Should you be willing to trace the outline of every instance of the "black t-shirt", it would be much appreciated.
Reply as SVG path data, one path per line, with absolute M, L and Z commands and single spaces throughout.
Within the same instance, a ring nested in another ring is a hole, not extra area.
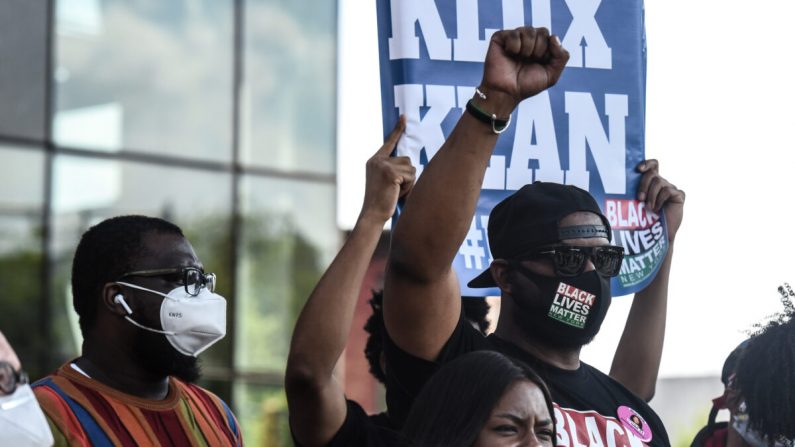
M 558 437 L 557 445 L 575 447 L 592 445 L 613 446 L 670 446 L 668 436 L 660 419 L 647 403 L 609 376 L 582 362 L 578 370 L 563 370 L 544 363 L 512 344 L 494 335 L 485 337 L 462 318 L 435 362 L 429 362 L 413 356 L 400 349 L 386 336 L 385 348 L 387 387 L 387 407 L 394 424 L 402 426 L 414 399 L 433 372 L 438 366 L 466 353 L 479 350 L 493 350 L 525 362 L 543 378 L 550 389 L 555 409 L 555 418 Z
M 368 418 L 373 425 L 396 431 L 399 431 L 399 428 L 395 427 L 390 418 L 387 412 L 382 412 L 377 414 L 369 415 Z
M 401 435 L 396 431 L 388 428 L 388 420 L 379 415 L 368 416 L 360 405 L 354 401 L 347 399 L 347 413 L 344 423 L 326 447 L 391 447 L 406 446 L 401 440 Z M 293 435 L 294 445 L 300 446 Z

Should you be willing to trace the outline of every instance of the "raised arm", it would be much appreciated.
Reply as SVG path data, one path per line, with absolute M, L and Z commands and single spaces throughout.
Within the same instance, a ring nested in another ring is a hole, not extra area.
M 400 348 L 423 359 L 434 360 L 456 326 L 460 312 L 460 288 L 451 264 L 470 226 L 487 166 L 498 137 L 491 125 L 480 121 L 469 113 L 464 113 L 455 128 L 425 169 L 403 211 L 394 231 L 384 290 L 384 316 L 388 334 Z M 562 47 L 558 38 L 542 28 L 523 28 L 496 32 L 491 39 L 486 58 L 483 77 L 479 87 L 485 98 L 475 95 L 472 100 L 479 109 L 500 119 L 506 119 L 521 100 L 539 93 L 557 82 L 568 59 L 568 54 Z
M 361 212 L 351 234 L 311 294 L 298 319 L 293 335 L 286 371 L 286 390 L 292 431 L 299 444 L 306 447 L 323 446 L 333 438 L 345 420 L 347 410 L 343 387 L 333 376 L 334 368 L 345 346 L 362 282 L 386 220 L 392 216 L 398 198 L 410 192 L 416 171 L 406 157 L 389 158 L 390 154 L 405 128 L 405 121 L 402 117 L 384 144 L 368 162 L 365 197 Z
M 610 376 L 617 380 L 640 397 L 648 401 L 654 396 L 664 341 L 667 307 L 668 286 L 676 234 L 682 222 L 685 193 L 659 175 L 659 164 L 657 160 L 646 160 L 639 165 L 638 170 L 644 174 L 638 189 L 638 200 L 645 201 L 647 208 L 659 212 L 663 210 L 668 228 L 669 249 L 663 263 L 654 280 L 634 297 L 630 312 L 611 367 Z

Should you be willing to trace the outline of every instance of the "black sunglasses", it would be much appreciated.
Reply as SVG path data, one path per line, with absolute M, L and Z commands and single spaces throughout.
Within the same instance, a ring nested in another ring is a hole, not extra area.
M 123 274 L 121 278 L 133 276 L 152 277 L 162 276 L 166 277 L 170 275 L 174 276 L 174 281 L 184 285 L 186 292 L 192 296 L 197 296 L 205 286 L 210 292 L 215 292 L 216 280 L 216 275 L 213 273 L 205 273 L 200 269 L 196 267 L 180 267 L 178 268 L 144 270 L 131 272 Z
M 15 371 L 11 364 L 5 361 L 0 361 L 0 395 L 10 395 L 14 393 L 19 385 L 27 384 L 29 382 L 27 374 L 23 371 Z
M 578 276 L 585 270 L 587 259 L 592 261 L 597 272 L 604 277 L 612 277 L 617 276 L 620 270 L 624 256 L 624 249 L 620 246 L 590 246 L 556 245 L 541 248 L 528 254 L 518 257 L 520 259 L 529 259 L 541 257 L 548 257 L 552 259 L 556 275 L 565 277 Z

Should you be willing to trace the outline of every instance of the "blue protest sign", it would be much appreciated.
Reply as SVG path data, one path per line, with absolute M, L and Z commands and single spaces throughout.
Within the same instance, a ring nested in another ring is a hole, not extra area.
M 646 52 L 642 0 L 454 0 L 377 0 L 380 61 L 384 129 L 391 129 L 401 113 L 407 116 L 407 129 L 396 153 L 410 157 L 419 175 L 452 130 L 480 82 L 489 38 L 494 31 L 528 25 L 547 28 L 560 37 L 571 57 L 557 86 L 522 102 L 514 112 L 511 126 L 502 134 L 493 153 L 470 230 L 453 263 L 461 283 L 463 296 L 500 295 L 497 289 L 468 289 L 465 284 L 491 263 L 486 232 L 490 208 L 523 185 L 539 180 L 579 186 L 593 194 L 613 228 L 613 243 L 624 246 L 626 257 L 620 273 L 612 282 L 615 297 L 640 290 L 653 279 L 669 248 L 663 219 L 635 199 L 640 176 L 634 168 L 644 159 Z

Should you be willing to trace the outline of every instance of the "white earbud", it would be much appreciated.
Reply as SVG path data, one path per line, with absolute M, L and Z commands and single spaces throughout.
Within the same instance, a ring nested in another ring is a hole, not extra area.
M 122 294 L 118 294 L 114 296 L 114 302 L 121 305 L 129 315 L 130 315 L 134 314 L 127 304 Z

